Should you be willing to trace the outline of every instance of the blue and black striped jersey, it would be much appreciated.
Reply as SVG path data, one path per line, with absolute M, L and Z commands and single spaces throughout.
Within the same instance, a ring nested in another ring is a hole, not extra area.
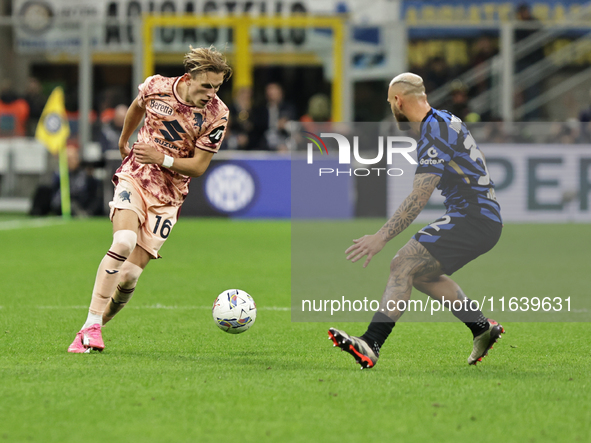
M 416 173 L 430 173 L 442 177 L 437 187 L 445 198 L 445 205 L 448 213 L 455 213 L 462 215 L 482 216 L 501 223 L 500 207 L 496 200 L 494 192 L 494 184 L 487 170 L 485 158 L 465 124 L 457 117 L 447 111 L 437 110 L 432 108 L 423 120 L 421 127 L 421 133 L 417 148 L 418 164 Z

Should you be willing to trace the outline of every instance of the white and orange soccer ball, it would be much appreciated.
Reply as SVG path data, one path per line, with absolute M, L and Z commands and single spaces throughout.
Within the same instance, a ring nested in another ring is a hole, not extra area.
M 233 334 L 238 334 L 246 331 L 253 325 L 256 319 L 257 312 L 256 305 L 253 299 L 247 292 L 237 289 L 229 289 L 219 294 L 214 303 L 212 310 L 213 318 L 218 327 L 224 331 Z

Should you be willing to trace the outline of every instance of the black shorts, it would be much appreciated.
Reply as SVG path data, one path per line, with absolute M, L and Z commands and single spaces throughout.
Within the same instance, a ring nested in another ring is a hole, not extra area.
M 429 252 L 435 258 L 440 262 L 443 272 L 449 276 L 469 262 L 493 248 L 500 238 L 502 228 L 502 224 L 489 219 L 467 215 L 463 216 L 447 214 L 425 227 L 415 234 L 413 238 L 422 244 Z

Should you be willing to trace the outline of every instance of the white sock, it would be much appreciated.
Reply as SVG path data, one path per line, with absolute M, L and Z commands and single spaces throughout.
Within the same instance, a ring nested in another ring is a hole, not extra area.
M 95 324 L 100 324 L 98 325 L 102 326 L 102 314 L 94 314 L 90 312 L 89 311 L 87 319 L 82 329 L 88 328 L 89 327 Z

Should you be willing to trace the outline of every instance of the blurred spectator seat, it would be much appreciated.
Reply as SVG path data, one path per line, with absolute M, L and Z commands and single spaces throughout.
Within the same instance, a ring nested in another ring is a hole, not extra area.
M 27 138 L 13 138 L 0 140 L 0 174 L 7 174 L 10 170 L 15 173 L 28 174 L 41 174 L 45 172 L 47 167 L 47 151 L 43 145 L 33 139 Z
M 3 93 L 0 97 L 0 137 L 23 137 L 26 133 L 26 123 L 29 116 L 29 106 L 25 100 L 17 97 L 11 93 Z
M 11 138 L 9 139 L 0 139 L 0 210 L 7 211 L 27 212 L 30 206 L 30 197 L 47 171 L 49 152 L 36 140 L 28 138 Z

